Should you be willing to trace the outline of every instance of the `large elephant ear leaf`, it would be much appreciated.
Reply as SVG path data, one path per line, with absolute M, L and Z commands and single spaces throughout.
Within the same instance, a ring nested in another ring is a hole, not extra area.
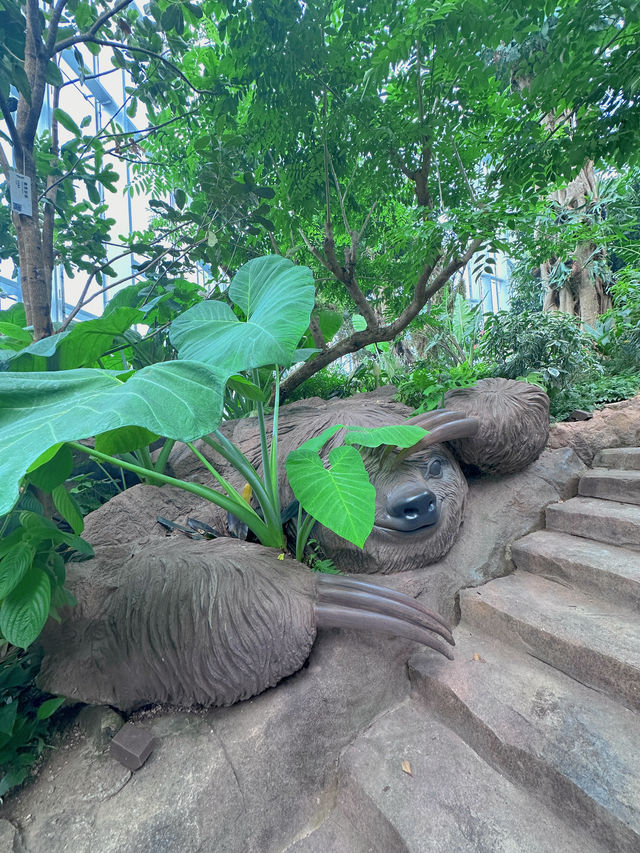
M 190 361 L 169 361 L 143 368 L 124 382 L 108 372 L 90 368 L 40 373 L 0 373 L 0 515 L 10 510 L 17 498 L 19 481 L 35 461 L 54 445 L 93 436 L 122 427 L 135 426 L 144 428 L 155 434 L 188 442 L 214 430 L 221 420 L 224 391 L 228 373 L 208 365 Z
M 226 304 L 214 301 L 205 301 L 187 310 L 173 322 L 170 337 L 181 358 L 199 360 L 235 372 L 272 364 L 289 365 L 299 342 L 307 329 L 315 297 L 313 275 L 309 268 L 297 265 L 281 256 L 266 256 L 251 260 L 238 271 L 229 289 L 230 300 L 245 313 L 246 321 L 240 321 Z

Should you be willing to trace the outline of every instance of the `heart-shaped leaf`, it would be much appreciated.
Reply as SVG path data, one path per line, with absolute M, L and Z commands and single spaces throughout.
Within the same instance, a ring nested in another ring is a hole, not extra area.
M 314 450 L 304 446 L 290 453 L 286 461 L 286 470 L 293 492 L 305 511 L 323 525 L 359 547 L 363 546 L 373 527 L 375 511 L 375 489 L 371 483 L 360 454 L 354 447 L 342 446 L 332 449 L 328 456 L 329 468 Z
M 246 321 L 240 321 L 227 304 L 214 301 L 205 301 L 187 310 L 173 322 L 170 337 L 181 358 L 193 359 L 222 367 L 232 372 L 254 368 L 269 364 L 289 365 L 297 345 L 307 328 L 315 296 L 312 273 L 307 267 L 294 265 L 291 261 L 280 256 L 267 256 L 251 260 L 238 271 L 229 289 L 229 297 L 245 313 Z

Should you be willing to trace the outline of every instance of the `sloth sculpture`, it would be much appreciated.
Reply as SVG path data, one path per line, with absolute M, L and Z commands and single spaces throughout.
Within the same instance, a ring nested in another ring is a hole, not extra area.
M 450 657 L 451 631 L 444 619 L 407 595 L 354 578 L 318 575 L 272 549 L 228 538 L 209 541 L 167 539 L 155 519 L 158 514 L 182 523 L 191 515 L 222 529 L 227 519 L 212 505 L 173 490 L 138 485 L 87 517 L 85 535 L 97 547 L 95 560 L 70 565 L 67 584 L 79 602 L 59 624 L 50 623 L 43 634 L 44 658 L 38 684 L 45 689 L 79 701 L 111 704 L 126 711 L 151 702 L 178 705 L 228 705 L 256 694 L 302 667 L 320 626 L 333 626 L 369 630 L 412 639 Z M 322 527 L 313 532 L 322 549 L 344 572 L 394 572 L 425 565 L 439 559 L 452 547 L 462 520 L 468 485 L 455 454 L 466 464 L 494 473 L 519 471 L 537 457 L 547 441 L 549 400 L 536 386 L 504 380 L 484 380 L 474 388 L 451 392 L 445 400 L 456 408 L 427 413 L 412 420 L 431 431 L 417 446 L 401 451 L 370 451 L 364 458 L 377 492 L 374 530 L 361 551 Z M 289 451 L 334 423 L 368 426 L 407 422 L 405 407 L 364 398 L 286 407 L 282 410 L 279 449 L 282 462 Z M 224 425 L 227 434 L 259 467 L 260 454 L 255 422 L 247 419 Z M 177 452 L 171 460 L 174 473 L 185 479 L 210 480 L 206 469 L 192 465 L 195 457 Z M 229 480 L 235 476 L 204 444 L 201 448 Z M 134 513 L 136 488 L 145 496 L 144 512 Z M 284 480 L 281 484 L 283 505 L 292 497 Z M 111 527 L 102 522 L 110 513 Z
M 299 669 L 308 657 L 319 626 L 345 627 L 404 637 L 432 648 L 450 658 L 453 639 L 446 621 L 411 597 L 380 586 L 345 577 L 316 574 L 290 558 L 280 559 L 277 550 L 228 538 L 211 541 L 156 540 L 124 562 L 97 559 L 75 566 L 68 582 L 79 603 L 60 624 L 51 623 L 42 636 L 45 654 L 38 683 L 48 691 L 88 703 L 113 705 L 127 711 L 148 703 L 166 703 L 178 706 L 226 706 L 257 694 Z
M 463 518 L 468 486 L 459 462 L 489 474 L 513 473 L 523 469 L 537 458 L 547 442 L 549 425 L 549 400 L 539 387 L 523 382 L 501 379 L 485 379 L 470 388 L 455 390 L 445 395 L 445 409 L 416 416 L 409 421 L 430 430 L 430 435 L 411 449 L 390 453 L 380 449 L 364 452 L 365 465 L 376 490 L 375 527 L 361 550 L 317 524 L 312 534 L 323 552 L 343 572 L 390 574 L 432 563 L 442 558 L 455 543 Z M 282 464 L 289 452 L 333 424 L 370 427 L 406 423 L 407 407 L 387 401 L 375 403 L 370 394 L 345 400 L 288 406 L 281 411 L 279 434 L 279 459 Z M 260 451 L 255 420 L 245 419 L 225 424 L 226 435 L 245 453 L 256 467 L 260 468 Z M 209 474 L 188 450 L 180 450 L 170 459 L 174 474 L 180 478 L 215 485 Z M 203 443 L 198 448 L 228 480 L 241 488 L 242 484 L 226 462 Z M 227 517 L 210 505 L 206 510 L 214 527 L 224 529 Z M 282 505 L 286 505 L 293 497 L 284 476 L 280 484 Z M 340 440 L 340 433 L 327 445 L 326 452 Z

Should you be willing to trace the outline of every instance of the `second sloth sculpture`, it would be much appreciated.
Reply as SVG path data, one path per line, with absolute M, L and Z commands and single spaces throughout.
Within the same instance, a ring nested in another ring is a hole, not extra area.
M 228 538 L 211 541 L 168 540 L 155 520 L 158 514 L 183 523 L 188 515 L 207 520 L 219 529 L 226 521 L 216 507 L 173 489 L 137 486 L 88 516 L 85 535 L 97 548 L 94 560 L 69 566 L 68 585 L 79 603 L 58 624 L 50 622 L 43 635 L 44 658 L 39 683 L 45 690 L 87 703 L 110 704 L 127 711 L 151 702 L 185 706 L 229 705 L 262 691 L 303 666 L 320 626 L 346 627 L 397 635 L 422 643 L 449 657 L 453 638 L 445 620 L 409 596 L 355 578 L 317 574 L 272 549 Z M 431 432 L 411 450 L 366 452 L 365 463 L 376 489 L 375 527 L 361 551 L 318 525 L 313 537 L 343 572 L 391 573 L 427 565 L 443 557 L 455 542 L 462 521 L 468 485 L 459 462 L 493 474 L 518 472 L 537 458 L 546 443 L 548 432 L 548 397 L 538 388 L 526 383 L 495 379 L 447 394 L 444 409 L 415 417 L 411 420 Z M 401 407 L 383 402 L 376 404 L 368 396 L 318 405 L 294 405 L 282 408 L 279 447 L 282 456 L 334 423 L 368 426 L 407 422 Z M 225 424 L 225 431 L 250 459 L 259 465 L 259 448 L 255 423 L 249 419 Z M 177 452 L 170 461 L 178 477 L 208 482 L 206 470 L 193 467 L 192 457 Z M 143 489 L 148 502 L 134 511 L 130 493 Z M 219 458 L 209 456 L 224 476 L 233 481 L 233 475 Z M 281 484 L 283 506 L 292 497 L 284 480 Z M 116 522 L 105 530 L 102 520 L 115 514 Z

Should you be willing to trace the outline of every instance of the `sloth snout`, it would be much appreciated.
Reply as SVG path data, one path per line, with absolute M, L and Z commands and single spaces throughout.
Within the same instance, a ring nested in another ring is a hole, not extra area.
M 439 511 L 436 495 L 430 490 L 414 484 L 406 484 L 395 488 L 388 494 L 386 504 L 389 526 L 401 531 L 410 531 L 436 524 L 439 517 Z

